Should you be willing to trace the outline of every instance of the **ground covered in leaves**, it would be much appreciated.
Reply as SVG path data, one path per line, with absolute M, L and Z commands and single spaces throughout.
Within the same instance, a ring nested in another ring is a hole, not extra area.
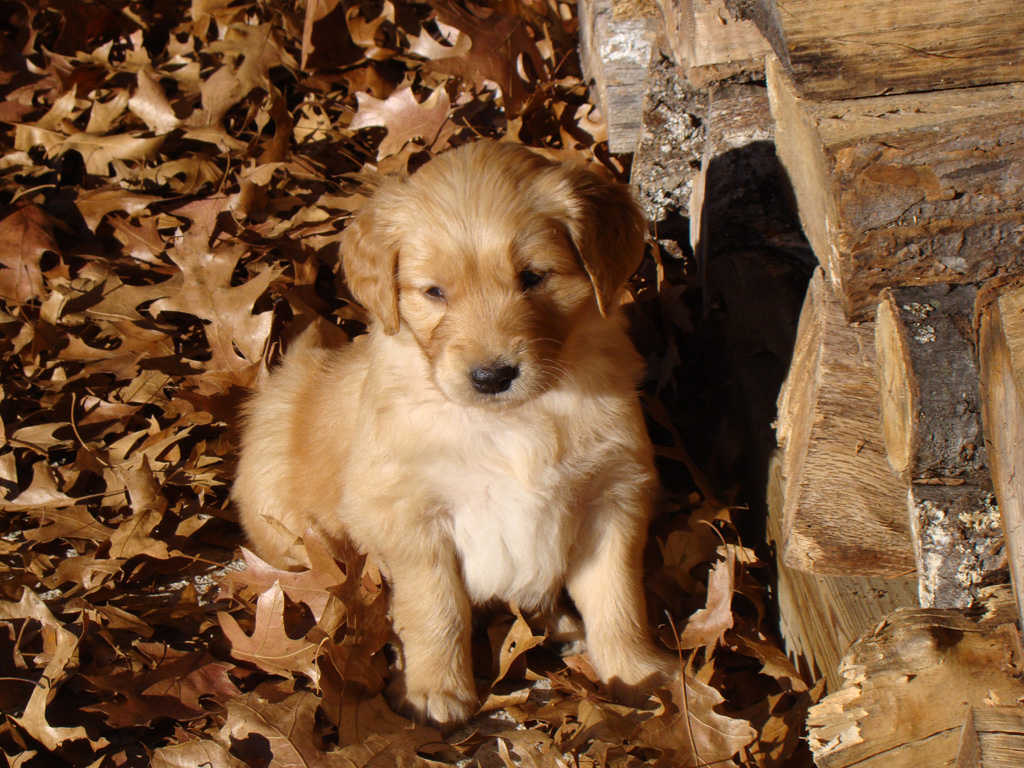
M 277 573 L 246 551 L 228 499 L 235 450 L 232 426 L 239 401 L 294 333 L 314 321 L 335 335 L 359 333 L 363 318 L 338 277 L 337 234 L 364 199 L 360 171 L 406 172 L 447 147 L 490 135 L 528 144 L 561 158 L 577 153 L 623 175 L 623 160 L 607 155 L 600 118 L 590 105 L 575 56 L 575 7 L 556 0 L 503 0 L 486 8 L 453 0 L 398 2 L 175 0 L 0 0 L 0 412 L 4 441 L 0 454 L 0 748 L 10 766 L 364 766 L 461 764 L 544 766 L 803 765 L 799 727 L 816 690 L 809 691 L 773 640 L 766 600 L 769 570 L 736 536 L 736 509 L 720 499 L 729 478 L 706 478 L 690 463 L 679 430 L 685 350 L 694 343 L 685 303 L 690 278 L 685 262 L 651 259 L 633 285 L 637 340 L 652 365 L 647 402 L 667 489 L 653 532 L 648 585 L 652 618 L 666 644 L 678 649 L 684 682 L 655 693 L 643 710 L 604 699 L 583 656 L 561 659 L 515 614 L 481 617 L 475 652 L 482 711 L 468 727 L 448 737 L 391 713 L 381 696 L 388 674 L 387 594 L 374 567 L 355 552 L 327 553 L 308 543 L 313 572 Z

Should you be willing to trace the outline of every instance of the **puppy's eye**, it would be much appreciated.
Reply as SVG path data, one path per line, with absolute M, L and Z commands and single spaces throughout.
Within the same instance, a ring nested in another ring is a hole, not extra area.
M 424 291 L 425 295 L 435 300 L 442 301 L 445 299 L 445 295 L 442 289 L 436 286 L 433 286 L 428 288 Z
M 528 269 L 520 272 L 518 278 L 522 290 L 526 291 L 543 282 L 547 275 L 543 272 Z

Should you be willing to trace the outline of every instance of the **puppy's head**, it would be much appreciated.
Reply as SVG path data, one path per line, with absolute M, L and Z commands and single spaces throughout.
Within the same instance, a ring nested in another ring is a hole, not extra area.
M 435 384 L 451 401 L 466 404 L 514 404 L 531 398 L 567 374 L 567 350 L 577 329 L 607 317 L 617 305 L 617 295 L 642 258 L 644 220 L 627 187 L 606 182 L 585 167 L 551 162 L 521 146 L 482 141 L 445 153 L 409 177 L 387 180 L 347 226 L 342 239 L 343 264 L 349 289 L 388 334 L 409 332 L 427 358 Z

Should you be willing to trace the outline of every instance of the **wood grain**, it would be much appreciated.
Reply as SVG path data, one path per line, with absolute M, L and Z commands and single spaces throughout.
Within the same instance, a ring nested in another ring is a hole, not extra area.
M 1018 768 L 1024 764 L 1024 706 L 978 706 L 972 708 L 964 725 L 957 756 L 956 768 Z
M 688 78 L 697 85 L 706 86 L 730 80 L 762 79 L 764 70 L 764 58 L 772 49 L 754 22 L 735 14 L 726 0 L 658 0 L 664 19 L 665 34 L 675 62 L 686 71 Z
M 581 0 L 578 6 L 580 26 L 580 57 L 585 77 L 593 86 L 597 102 L 607 126 L 609 150 L 616 153 L 631 153 L 635 150 L 640 127 L 644 86 L 652 54 L 652 47 L 657 30 L 657 20 L 651 17 L 617 18 L 613 15 L 611 0 Z
M 797 83 L 803 96 L 825 99 L 847 99 L 1024 81 L 1024 49 L 1019 42 L 1024 34 L 1024 6 L 1016 0 L 792 0 L 757 0 L 752 11 L 765 35 Z
M 992 301 L 982 302 L 979 321 L 979 349 L 983 413 L 986 435 L 990 448 L 992 478 L 999 505 L 1007 547 L 1010 571 L 1020 616 L 1024 616 L 1024 347 L 1024 287 L 1008 288 Z
M 777 601 L 780 631 L 788 655 L 814 679 L 825 677 L 828 690 L 837 690 L 842 684 L 840 663 L 851 645 L 861 636 L 874 628 L 889 614 L 899 608 L 910 608 L 918 606 L 918 582 L 915 576 L 891 578 L 852 575 L 832 576 L 806 573 L 792 568 L 777 560 Z M 769 511 L 768 542 L 778 552 L 782 546 L 782 516 L 786 488 L 781 455 L 777 452 L 770 461 L 767 498 Z
M 970 620 L 958 612 L 922 609 L 897 611 L 853 646 L 842 665 L 843 686 L 810 709 L 808 720 L 809 742 L 818 768 L 910 768 L 954 766 L 962 727 L 971 708 L 994 702 L 1016 701 L 1024 695 L 1024 683 L 1007 672 L 1018 642 L 1012 626 L 992 626 Z
M 907 484 L 892 473 L 885 455 L 879 406 L 879 387 L 875 368 L 874 329 L 871 324 L 848 325 L 837 297 L 820 268 L 812 279 L 802 311 L 791 369 L 780 395 L 777 437 L 784 450 L 783 472 L 788 483 L 783 515 L 782 560 L 792 568 L 822 574 L 897 576 L 914 573 L 915 566 L 906 507 Z

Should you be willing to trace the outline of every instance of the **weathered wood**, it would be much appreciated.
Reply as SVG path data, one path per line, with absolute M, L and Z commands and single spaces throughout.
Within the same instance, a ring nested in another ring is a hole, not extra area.
M 728 0 L 658 0 L 664 19 L 665 34 L 675 62 L 686 71 L 687 77 L 695 84 L 705 86 L 730 80 L 750 81 L 763 78 L 765 56 L 772 48 L 752 20 L 739 17 Z
M 988 477 L 983 435 L 977 361 L 974 346 L 973 316 L 977 288 L 972 285 L 956 286 L 938 285 L 885 290 L 880 298 L 876 319 L 876 348 L 881 391 L 882 421 L 888 458 L 893 469 L 911 480 L 954 479 L 976 482 Z
M 994 626 L 974 622 L 956 611 L 921 610 L 899 610 L 853 646 L 842 664 L 843 685 L 809 710 L 808 742 L 819 768 L 911 768 L 953 766 L 963 724 L 971 708 L 994 702 L 1014 702 L 1024 695 L 1024 682 L 1012 674 L 1012 664 L 1019 641 L 1012 625 Z
M 983 300 L 979 297 L 979 350 L 983 415 L 987 440 L 990 447 L 990 468 L 1002 519 L 1010 571 L 1020 616 L 1024 617 L 1024 470 L 1024 336 L 1024 287 L 1012 287 Z
M 985 587 L 1009 581 L 1003 533 L 996 499 L 990 484 L 937 485 L 914 483 L 908 491 L 908 504 L 919 583 L 919 603 L 923 607 L 967 609 L 978 603 Z
M 909 285 L 979 282 L 996 274 L 1024 270 L 1024 84 L 847 101 L 814 102 L 798 97 L 793 83 L 775 58 L 769 57 L 768 78 L 778 152 L 795 191 L 805 234 L 839 293 L 851 321 L 871 317 L 881 288 Z
M 957 755 L 956 768 L 1019 768 L 1024 765 L 1024 707 L 1019 706 L 986 706 L 972 707 L 963 728 Z
M 702 120 L 706 130 L 700 172 L 695 178 L 689 206 L 691 244 L 699 265 L 706 263 L 712 250 L 725 252 L 767 243 L 771 234 L 785 232 L 792 240 L 799 227 L 789 201 L 777 191 L 783 183 L 782 171 L 774 148 L 774 126 L 766 89 L 762 86 L 740 84 L 715 87 L 709 91 Z
M 592 83 L 598 106 L 607 124 L 609 149 L 617 153 L 630 153 L 635 150 L 640 128 L 643 90 L 657 28 L 657 20 L 651 17 L 629 18 L 616 18 L 613 14 L 611 0 L 580 0 L 578 7 L 580 26 L 580 56 L 585 78 Z
M 644 89 L 641 128 L 631 171 L 630 181 L 649 221 L 660 228 L 660 224 L 687 216 L 694 176 L 699 172 L 706 133 L 703 117 L 707 108 L 707 94 L 687 81 L 658 44 L 652 50 L 652 59 Z
M 906 510 L 906 485 L 892 473 L 885 455 L 879 411 L 879 388 L 875 370 L 874 331 L 872 324 L 848 325 L 839 302 L 820 268 L 812 279 L 801 316 L 791 370 L 780 394 L 776 435 L 784 451 L 784 474 L 787 480 L 782 537 L 782 559 L 788 566 L 815 573 L 896 576 L 913 573 L 915 565 Z
M 795 78 L 803 94 L 812 98 L 843 99 L 1024 81 L 1024 50 L 1019 43 L 1024 33 L 1024 6 L 1012 0 L 770 0 L 747 3 L 778 56 Z
M 973 324 L 976 287 L 943 285 L 883 290 L 876 315 L 876 354 L 881 395 L 881 416 L 888 460 L 893 470 L 912 483 L 907 494 L 922 607 L 967 609 L 978 599 L 980 587 L 1007 580 L 1002 533 L 986 461 Z
M 829 691 L 838 689 L 842 683 L 839 666 L 849 647 L 862 635 L 875 627 L 888 615 L 897 609 L 917 606 L 918 584 L 914 576 L 888 579 L 866 576 L 822 576 L 793 569 L 777 558 L 776 565 L 777 581 L 776 604 L 779 614 L 779 627 L 787 653 L 799 666 L 816 679 L 825 676 Z M 780 452 L 776 452 L 769 464 L 768 489 L 768 543 L 778 552 L 782 545 L 782 520 L 785 486 Z

